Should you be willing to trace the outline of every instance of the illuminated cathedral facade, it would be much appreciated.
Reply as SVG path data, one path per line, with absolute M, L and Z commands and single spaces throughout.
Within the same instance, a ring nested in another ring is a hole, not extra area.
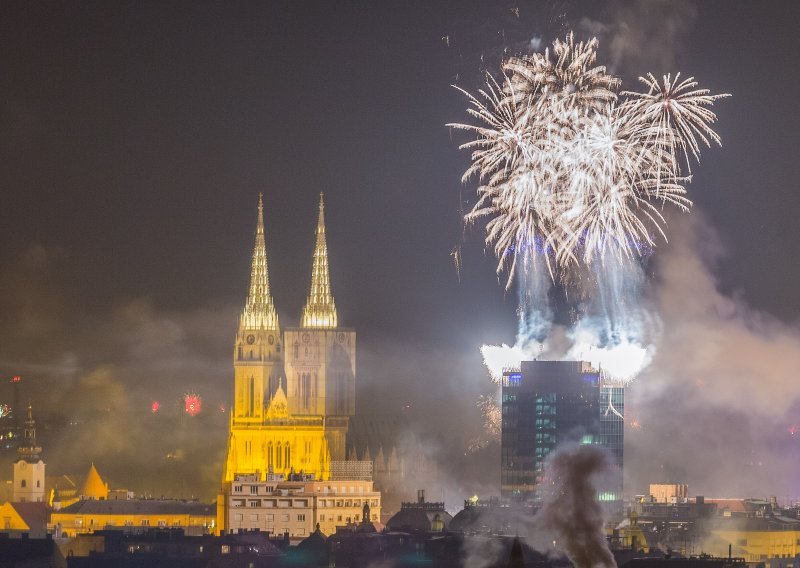
M 323 198 L 320 194 L 316 241 L 311 262 L 311 279 L 308 297 L 302 310 L 299 327 L 281 328 L 270 289 L 263 215 L 263 204 L 260 198 L 248 296 L 240 317 L 233 351 L 234 379 L 227 456 L 222 482 L 230 484 L 236 474 L 258 474 L 263 481 L 270 474 L 307 473 L 321 480 L 329 477 L 331 460 L 344 460 L 348 423 L 355 410 L 355 361 L 356 335 L 354 331 L 340 327 L 330 284 Z

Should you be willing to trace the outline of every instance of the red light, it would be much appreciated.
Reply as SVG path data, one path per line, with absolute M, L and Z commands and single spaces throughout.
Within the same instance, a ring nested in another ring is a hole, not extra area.
M 160 403 L 157 401 L 153 401 L 151 405 L 151 411 L 154 413 L 158 412 L 160 408 Z
M 195 416 L 201 411 L 202 407 L 202 401 L 199 395 L 195 394 L 187 394 L 184 396 L 185 412 L 191 416 Z
M 11 382 L 20 382 L 21 380 L 21 376 L 14 376 L 13 378 L 12 376 Z

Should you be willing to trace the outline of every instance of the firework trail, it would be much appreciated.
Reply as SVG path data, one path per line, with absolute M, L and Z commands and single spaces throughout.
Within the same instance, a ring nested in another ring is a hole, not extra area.
M 473 136 L 460 147 L 471 152 L 471 162 L 461 181 L 478 180 L 477 203 L 464 217 L 466 224 L 485 221 L 485 240 L 498 258 L 497 273 L 504 276 L 507 290 L 516 279 L 519 290 L 519 329 L 515 346 L 484 346 L 481 352 L 494 380 L 500 379 L 502 368 L 536 356 L 578 358 L 592 362 L 620 381 L 630 380 L 651 361 L 659 318 L 641 306 L 640 297 L 646 279 L 641 264 L 652 252 L 659 238 L 666 240 L 664 209 L 690 210 L 692 203 L 686 196 L 693 161 L 699 161 L 701 147 L 721 143 L 711 126 L 716 120 L 712 104 L 721 97 L 699 87 L 694 78 L 666 75 L 660 81 L 651 74 L 641 77 L 642 91 L 620 91 L 621 81 L 596 64 L 598 39 L 578 43 L 571 33 L 544 52 L 506 60 L 499 80 L 487 74 L 487 86 L 474 95 L 462 90 L 469 100 L 468 113 L 476 123 L 448 125 Z M 548 293 L 555 284 L 580 300 L 580 314 L 573 321 L 568 349 L 557 349 L 551 342 L 553 315 Z

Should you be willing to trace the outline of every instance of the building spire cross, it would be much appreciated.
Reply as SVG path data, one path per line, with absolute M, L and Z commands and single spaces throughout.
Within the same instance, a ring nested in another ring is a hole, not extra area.
M 331 291 L 324 217 L 324 196 L 320 193 L 318 221 L 316 231 L 316 242 L 313 255 L 312 266 L 311 284 L 308 298 L 302 313 L 301 327 L 328 329 L 337 327 L 337 314 L 333 296 Z
M 278 330 L 279 326 L 278 317 L 274 306 L 274 302 L 270 292 L 268 266 L 265 242 L 263 215 L 263 194 L 259 194 L 257 226 L 255 236 L 255 241 L 251 263 L 251 274 L 249 291 L 246 304 L 240 318 L 240 329 L 271 329 Z

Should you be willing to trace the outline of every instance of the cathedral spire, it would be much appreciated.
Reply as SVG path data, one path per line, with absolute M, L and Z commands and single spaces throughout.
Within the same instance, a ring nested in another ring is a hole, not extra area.
M 324 202 L 322 192 L 320 194 L 318 222 L 316 232 L 316 244 L 313 257 L 311 284 L 308 299 L 302 313 L 301 327 L 308 328 L 337 328 L 337 314 L 330 284 L 324 216 Z
M 262 194 L 259 193 L 258 216 L 254 247 L 251 264 L 251 276 L 248 297 L 240 319 L 240 328 L 247 329 L 279 329 L 278 318 L 269 288 L 269 280 L 264 231 Z

